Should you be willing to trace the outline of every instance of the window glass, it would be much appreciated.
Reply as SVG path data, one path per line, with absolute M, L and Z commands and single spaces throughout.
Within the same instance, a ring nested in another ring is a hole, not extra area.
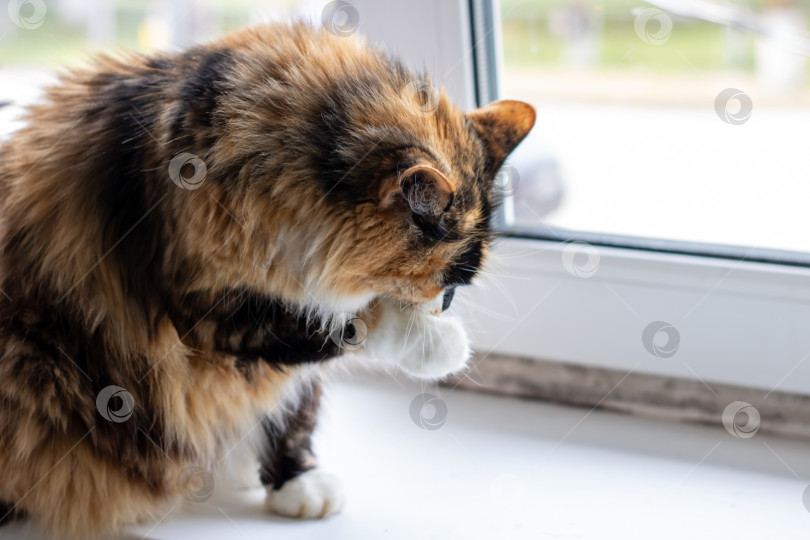
M 500 0 L 504 61 L 501 92 L 504 97 L 527 100 L 538 108 L 537 128 L 513 161 L 515 169 L 510 184 L 515 196 L 507 217 L 512 226 L 541 230 L 548 225 L 584 231 L 810 252 L 810 151 L 806 135 L 810 119 L 808 1 L 756 0 L 733 2 L 661 0 L 655 4 L 610 0 Z

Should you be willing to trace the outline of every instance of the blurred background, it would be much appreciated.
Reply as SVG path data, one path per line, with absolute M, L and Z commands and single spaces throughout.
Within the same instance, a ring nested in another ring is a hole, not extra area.
M 698 0 L 639 2 L 627 0 L 500 0 L 496 19 L 503 55 L 499 84 L 501 97 L 527 100 L 539 109 L 538 127 L 515 158 L 520 164 L 510 181 L 515 195 L 506 215 L 509 226 L 549 235 L 550 227 L 599 233 L 810 252 L 807 203 L 810 198 L 810 168 L 804 135 L 810 122 L 808 13 L 810 0 L 748 0 L 733 2 Z M 298 17 L 319 21 L 324 2 L 285 0 L 9 0 L 9 17 L 0 17 L 0 101 L 21 103 L 35 98 L 31 90 L 61 66 L 87 63 L 91 51 L 148 50 L 184 47 L 260 21 Z M 16 111 L 0 111 L 4 132 L 13 127 Z
M 809 116 L 807 19 L 810 2 L 783 0 L 716 2 L 687 0 L 640 3 L 617 0 L 530 1 L 502 0 L 504 67 L 501 94 L 540 104 L 542 129 L 533 143 L 556 159 L 545 167 L 546 180 L 533 185 L 519 185 L 514 218 L 519 226 L 537 226 L 538 221 L 570 229 L 628 235 L 804 251 L 810 251 L 810 239 L 805 233 L 810 221 L 804 207 L 810 193 L 810 169 L 803 139 Z

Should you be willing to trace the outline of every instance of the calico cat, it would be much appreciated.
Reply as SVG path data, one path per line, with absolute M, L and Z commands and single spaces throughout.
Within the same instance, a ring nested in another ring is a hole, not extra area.
M 455 286 L 470 284 L 484 260 L 491 240 L 490 219 L 498 197 L 493 179 L 507 156 L 534 126 L 535 110 L 521 102 L 501 101 L 465 114 L 405 65 L 359 42 L 300 24 L 251 28 L 181 53 L 99 60 L 94 68 L 65 74 L 27 114 L 27 124 L 1 147 L 0 171 L 0 521 L 27 514 L 52 534 L 78 538 L 95 536 L 163 515 L 182 495 L 205 486 L 233 445 L 244 438 L 259 439 L 260 474 L 270 511 L 305 518 L 323 517 L 339 510 L 342 500 L 336 481 L 316 468 L 310 445 L 324 370 L 359 355 L 368 363 L 395 367 L 417 377 L 437 378 L 462 368 L 470 352 L 461 323 L 440 311 L 448 306 Z

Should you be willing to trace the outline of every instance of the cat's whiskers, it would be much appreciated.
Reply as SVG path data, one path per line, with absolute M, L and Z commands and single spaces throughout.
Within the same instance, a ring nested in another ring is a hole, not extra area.
M 524 276 L 508 275 L 503 273 L 492 267 L 498 265 L 494 264 L 488 264 L 489 268 L 479 268 L 463 267 L 466 269 L 476 272 L 476 275 L 503 277 L 504 278 L 514 279 L 526 281 L 530 281 L 530 278 Z
M 500 282 L 500 278 L 510 276 L 502 276 L 490 270 L 479 270 L 480 273 L 485 275 L 486 279 L 482 280 L 478 285 L 482 285 L 481 289 L 485 289 L 485 285 L 493 284 L 504 296 L 516 313 L 518 311 L 518 307 L 509 289 Z
M 480 305 L 471 299 L 459 296 L 454 301 L 454 303 L 459 303 L 461 307 L 461 311 L 470 310 L 474 310 L 485 315 L 504 322 L 511 323 L 517 322 L 520 319 L 516 316 L 512 316 L 501 313 L 489 308 Z
M 408 324 L 406 328 L 406 334 L 404 339 L 402 348 L 400 352 L 400 356 L 403 355 L 409 339 L 413 328 L 416 323 L 417 312 L 415 310 L 410 313 Z
M 429 334 L 430 342 L 430 350 L 432 350 L 434 345 L 433 344 L 433 334 L 432 332 L 428 334 L 426 327 L 423 324 L 422 328 L 421 337 L 422 351 L 421 366 L 424 368 L 427 356 L 425 348 L 426 342 L 427 340 L 426 338 Z

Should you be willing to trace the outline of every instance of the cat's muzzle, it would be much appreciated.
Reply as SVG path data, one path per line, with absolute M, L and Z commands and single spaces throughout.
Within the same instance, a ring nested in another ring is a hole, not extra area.
M 453 299 L 455 291 L 455 286 L 448 286 L 443 291 L 430 301 L 419 305 L 416 310 L 438 316 L 449 308 Z

